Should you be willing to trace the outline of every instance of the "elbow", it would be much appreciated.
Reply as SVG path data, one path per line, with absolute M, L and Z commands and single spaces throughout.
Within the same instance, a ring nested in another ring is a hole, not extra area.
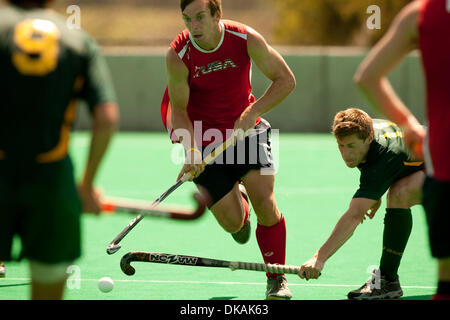
M 172 104 L 172 108 L 171 119 L 173 126 L 176 123 L 187 121 L 190 121 L 186 108 L 178 108 L 174 105 L 176 104 Z
M 358 69 L 353 78 L 354 83 L 359 89 L 363 90 L 374 85 L 377 81 L 378 80 L 376 75 L 373 75 L 363 68 L 364 69 L 359 68 L 361 69 Z
M 292 74 L 289 81 L 289 87 L 291 93 L 296 87 L 296 80 L 294 75 Z
M 296 80 L 294 75 L 290 72 L 289 73 L 285 78 L 284 81 L 284 86 L 288 95 L 289 94 L 296 88 Z
M 113 129 L 117 128 L 120 120 L 119 108 L 117 104 L 112 102 L 108 102 L 100 105 L 96 108 L 94 116 L 95 125 L 100 128 L 107 129 Z
M 356 86 L 360 88 L 362 88 L 365 84 L 367 82 L 367 78 L 363 71 L 359 70 L 354 74 L 353 81 Z

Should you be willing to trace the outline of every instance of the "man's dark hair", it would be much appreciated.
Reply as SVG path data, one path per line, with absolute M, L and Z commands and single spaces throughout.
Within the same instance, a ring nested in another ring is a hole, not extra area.
M 208 5 L 210 10 L 211 16 L 213 16 L 217 13 L 218 13 L 220 17 L 222 13 L 222 7 L 221 0 L 208 0 Z M 184 11 L 185 8 L 195 0 L 180 0 L 180 5 L 181 11 Z

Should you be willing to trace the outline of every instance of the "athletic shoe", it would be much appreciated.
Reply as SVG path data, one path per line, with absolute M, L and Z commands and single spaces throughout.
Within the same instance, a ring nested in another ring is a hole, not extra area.
M 286 277 L 283 275 L 279 275 L 275 278 L 268 278 L 267 281 L 266 300 L 290 300 L 292 297 L 291 291 L 290 291 Z
M 384 276 L 381 275 L 379 270 L 374 270 L 371 278 L 363 285 L 359 289 L 351 291 L 347 294 L 348 299 L 355 300 L 368 300 L 389 299 L 398 298 L 402 296 L 403 292 L 400 285 L 398 277 L 396 281 L 390 281 L 386 280 Z
M 249 210 L 248 217 L 246 221 L 240 230 L 236 232 L 231 234 L 233 238 L 237 243 L 241 244 L 245 244 L 250 238 L 251 233 L 250 212 L 250 208 Z M 241 184 L 239 184 L 239 189 L 244 200 L 249 204 L 248 197 L 245 187 Z
M 4 264 L 4 262 L 0 262 L 0 278 L 2 278 L 6 276 L 6 268 Z

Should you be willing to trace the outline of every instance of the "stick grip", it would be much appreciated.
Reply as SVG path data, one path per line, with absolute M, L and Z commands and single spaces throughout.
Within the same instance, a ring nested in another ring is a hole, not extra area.
M 135 273 L 135 269 L 130 264 L 137 261 L 142 262 L 160 263 L 165 264 L 203 267 L 210 267 L 229 268 L 234 271 L 239 269 L 244 270 L 277 273 L 298 274 L 300 267 L 294 266 L 275 264 L 270 264 L 230 261 L 181 255 L 174 254 L 158 253 L 136 251 L 134 252 L 130 252 L 123 256 L 120 263 L 121 268 L 124 273 L 128 275 L 132 275 Z
M 233 271 L 238 269 L 242 270 L 257 271 L 273 273 L 299 274 L 300 267 L 294 266 L 275 264 L 250 263 L 246 262 L 230 262 L 230 267 Z

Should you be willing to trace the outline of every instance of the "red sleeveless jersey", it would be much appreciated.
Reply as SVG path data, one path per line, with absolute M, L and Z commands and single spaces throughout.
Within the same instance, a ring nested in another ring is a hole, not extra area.
M 448 0 L 424 0 L 419 15 L 419 47 L 426 80 L 427 104 L 428 135 L 424 150 L 427 169 L 428 174 L 438 180 L 450 181 L 450 11 Z
M 187 109 L 188 115 L 194 126 L 197 136 L 201 131 L 201 143 L 198 136 L 196 137 L 197 143 L 204 145 L 214 142 L 218 142 L 227 137 L 227 129 L 233 129 L 235 122 L 246 107 L 256 100 L 251 93 L 251 60 L 247 52 L 247 30 L 245 25 L 232 21 L 220 20 L 222 32 L 220 42 L 215 49 L 207 51 L 197 45 L 188 30 L 181 31 L 170 46 L 174 49 L 189 71 L 189 80 L 190 94 Z M 161 107 L 163 122 L 171 134 L 172 142 L 177 138 L 171 133 L 170 112 L 170 105 L 167 88 L 166 89 Z M 204 133 L 211 128 L 221 131 L 220 140 L 213 138 L 209 139 Z M 195 127 L 199 125 L 200 120 L 202 129 L 197 131 Z

